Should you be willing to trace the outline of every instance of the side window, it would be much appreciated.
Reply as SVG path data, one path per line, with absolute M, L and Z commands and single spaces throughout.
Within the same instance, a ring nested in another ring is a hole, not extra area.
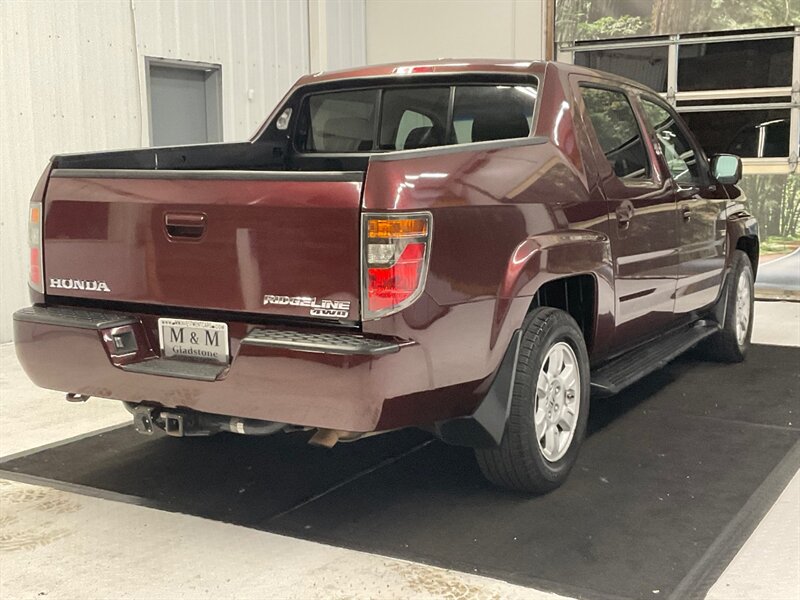
M 641 133 L 631 106 L 625 94 L 620 91 L 585 86 L 581 86 L 581 95 L 601 149 L 617 177 L 627 182 L 641 181 L 649 178 L 649 164 Z
M 528 85 L 477 85 L 473 86 L 456 86 L 453 109 L 453 125 L 450 143 L 460 144 L 465 143 L 528 137 L 530 130 L 537 93 L 536 87 Z
M 668 166 L 671 176 L 678 185 L 687 186 L 695 185 L 701 182 L 700 171 L 696 154 L 688 139 L 680 128 L 672 113 L 660 104 L 645 98 L 641 98 L 641 105 L 646 119 L 655 132 Z

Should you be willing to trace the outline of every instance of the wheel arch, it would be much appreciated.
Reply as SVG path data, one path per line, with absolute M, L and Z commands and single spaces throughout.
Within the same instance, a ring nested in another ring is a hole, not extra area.
M 747 211 L 741 209 L 729 214 L 727 221 L 727 231 L 728 241 L 726 261 L 726 270 L 730 268 L 735 250 L 741 250 L 749 257 L 753 271 L 754 277 L 757 273 L 759 260 L 759 248 L 760 240 L 757 219 Z
M 537 290 L 530 303 L 528 312 L 540 307 L 548 307 L 560 309 L 570 315 L 577 323 L 584 337 L 587 349 L 591 350 L 593 342 L 596 336 L 598 283 L 596 274 L 591 272 L 571 275 L 547 281 Z
M 518 329 L 529 312 L 541 305 L 561 309 L 575 318 L 582 330 L 591 354 L 607 327 L 613 327 L 613 267 L 609 237 L 599 231 L 567 230 L 529 238 L 519 244 L 509 259 L 507 269 L 498 295 L 492 334 L 493 341 L 499 337 L 501 328 L 511 331 Z

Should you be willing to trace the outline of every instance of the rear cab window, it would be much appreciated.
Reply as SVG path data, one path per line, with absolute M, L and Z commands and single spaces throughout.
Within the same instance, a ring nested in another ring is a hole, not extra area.
M 447 145 L 529 137 L 531 131 L 537 94 L 537 84 L 533 79 L 523 84 L 505 84 L 415 85 L 323 92 L 307 95 L 303 102 L 294 137 L 294 148 L 301 153 L 339 154 L 421 149 Z
M 306 127 L 299 132 L 297 146 L 299 150 L 307 152 L 363 152 L 373 150 L 373 125 L 377 108 L 378 90 L 355 90 L 313 95 L 308 98 L 304 110 Z
M 465 86 L 456 87 L 453 108 L 453 126 L 451 143 L 465 143 L 526 137 L 530 133 L 537 91 L 534 86 Z

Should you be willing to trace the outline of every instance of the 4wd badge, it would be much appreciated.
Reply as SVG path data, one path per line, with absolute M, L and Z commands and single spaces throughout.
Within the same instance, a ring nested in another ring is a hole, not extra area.
M 350 301 L 323 299 L 318 301 L 316 297 L 306 297 L 298 296 L 294 297 L 271 295 L 264 295 L 263 305 L 276 305 L 289 306 L 308 307 L 310 316 L 315 316 L 333 318 L 348 318 L 350 310 Z

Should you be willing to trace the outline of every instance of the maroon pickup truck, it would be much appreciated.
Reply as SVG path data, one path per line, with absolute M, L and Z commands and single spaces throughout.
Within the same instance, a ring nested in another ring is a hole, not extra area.
M 325 446 L 399 428 L 422 427 L 448 443 L 474 447 L 481 470 L 492 483 L 541 494 L 561 484 L 573 465 L 586 428 L 590 397 L 611 395 L 702 341 L 710 358 L 740 362 L 747 352 L 752 325 L 753 280 L 758 261 L 758 230 L 737 186 L 742 162 L 732 154 L 707 158 L 674 110 L 649 88 L 614 76 L 554 62 L 447 61 L 369 67 L 302 77 L 250 142 L 53 156 L 29 204 L 31 306 L 14 314 L 16 347 L 22 365 L 36 385 L 65 392 L 72 401 L 94 396 L 124 401 L 141 433 L 162 429 L 171 436 L 207 435 L 222 431 L 260 435 L 307 429 L 311 442 Z

